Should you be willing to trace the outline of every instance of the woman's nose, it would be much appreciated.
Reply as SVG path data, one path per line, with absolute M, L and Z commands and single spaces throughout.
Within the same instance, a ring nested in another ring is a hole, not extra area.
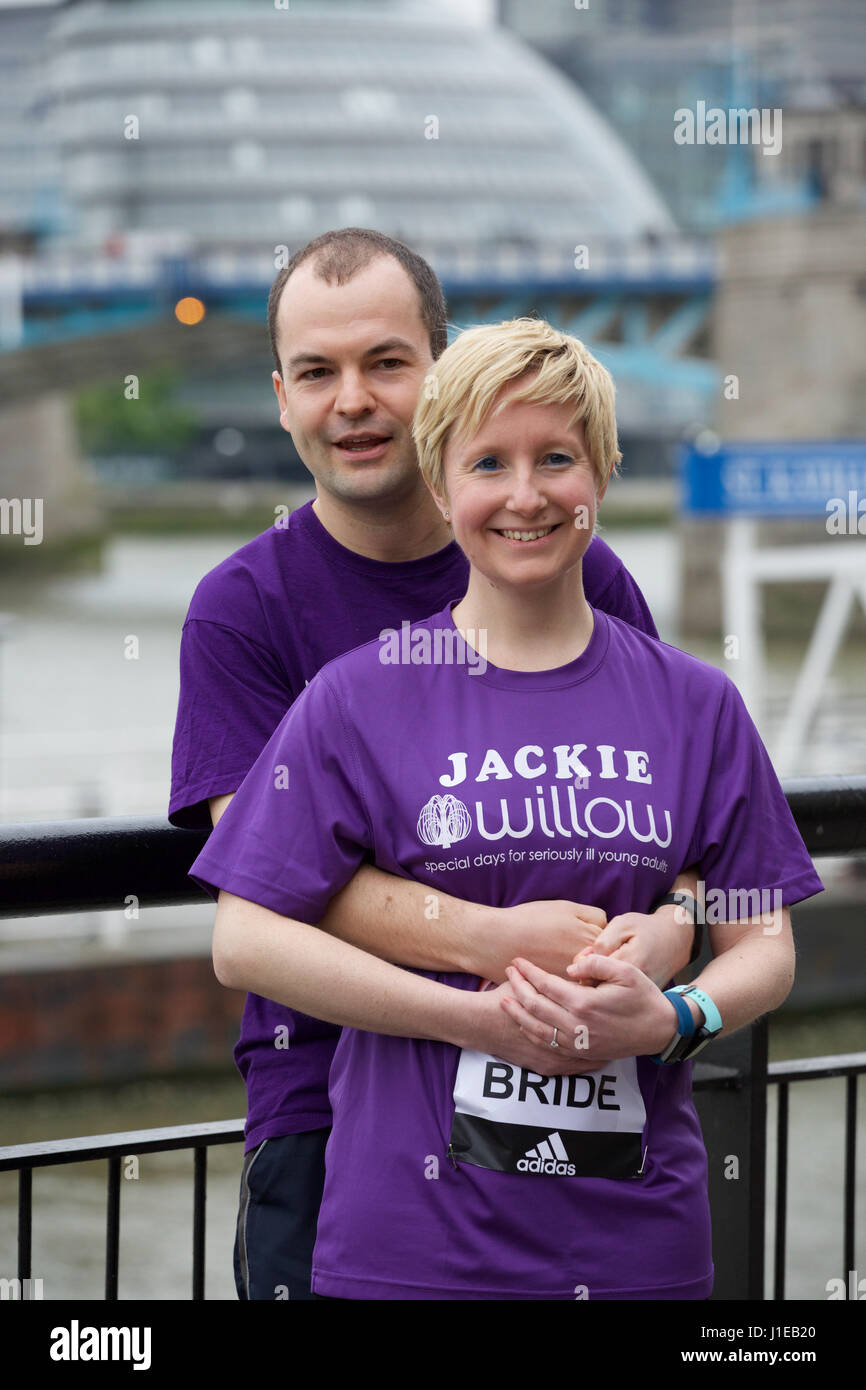
M 514 511 L 526 516 L 531 516 L 543 508 L 546 504 L 546 499 L 538 484 L 537 479 L 531 474 L 517 474 L 514 479 L 509 499 L 509 505 Z

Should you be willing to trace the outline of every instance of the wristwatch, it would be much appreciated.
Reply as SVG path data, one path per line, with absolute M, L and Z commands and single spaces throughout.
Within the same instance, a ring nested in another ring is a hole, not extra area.
M 684 909 L 691 919 L 694 933 L 692 949 L 688 963 L 693 964 L 700 954 L 703 942 L 703 926 L 699 918 L 699 908 L 698 901 L 694 895 L 687 890 L 681 890 L 665 895 L 656 902 L 653 908 L 653 912 L 664 905 L 673 904 Z
M 659 1064 L 666 1064 L 684 1061 L 695 1056 L 721 1031 L 723 1024 L 717 1007 L 706 993 L 694 985 L 674 986 L 663 994 L 674 1006 L 678 1020 L 677 1030 L 668 1044 L 661 1052 L 652 1056 L 651 1060 Z M 703 1023 L 698 1026 L 683 996 L 691 993 L 703 1014 Z

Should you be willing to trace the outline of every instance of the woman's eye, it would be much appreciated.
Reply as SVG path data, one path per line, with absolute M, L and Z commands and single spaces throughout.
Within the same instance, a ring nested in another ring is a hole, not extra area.
M 494 456 L 487 456 L 477 461 L 473 468 L 482 471 L 492 471 L 490 467 L 485 467 L 485 465 L 491 465 L 493 469 L 499 466 L 498 459 Z
M 569 455 L 561 453 L 551 453 L 546 456 L 548 460 L 556 464 L 570 463 L 574 460 Z

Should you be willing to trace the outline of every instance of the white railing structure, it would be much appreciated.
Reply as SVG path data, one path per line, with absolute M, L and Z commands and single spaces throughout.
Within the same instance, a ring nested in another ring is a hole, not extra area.
M 775 768 L 781 777 L 796 772 L 814 718 L 823 703 L 833 665 L 844 643 L 850 612 L 859 599 L 866 611 L 866 441 L 817 442 L 729 443 L 715 443 L 706 450 L 693 448 L 685 459 L 686 511 L 692 515 L 717 516 L 725 522 L 725 540 L 722 568 L 723 633 L 736 641 L 738 659 L 730 669 L 754 722 L 761 728 L 766 714 L 766 670 L 763 623 L 763 589 L 764 585 L 824 581 L 828 588 L 771 749 Z M 759 519 L 810 518 L 837 543 L 761 546 L 758 533 Z
M 723 573 L 723 604 L 725 632 L 738 635 L 740 659 L 736 672 L 736 683 L 755 722 L 762 724 L 765 702 L 765 669 L 761 593 L 763 584 L 827 581 L 828 587 L 781 725 L 773 741 L 773 762 L 779 776 L 788 776 L 796 771 L 812 722 L 821 705 L 833 665 L 844 641 L 852 606 L 859 600 L 866 612 L 866 536 L 861 543 L 842 547 L 789 545 L 761 549 L 757 539 L 757 522 L 740 517 L 727 523 Z

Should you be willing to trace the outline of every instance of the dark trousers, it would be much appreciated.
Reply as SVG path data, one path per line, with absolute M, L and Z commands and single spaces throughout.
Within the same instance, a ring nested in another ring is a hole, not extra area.
M 316 1300 L 310 1286 L 313 1250 L 325 1176 L 324 1153 L 330 1129 L 326 1128 L 265 1140 L 245 1156 L 241 1179 L 239 1211 L 234 1253 L 235 1280 L 240 1300 Z

